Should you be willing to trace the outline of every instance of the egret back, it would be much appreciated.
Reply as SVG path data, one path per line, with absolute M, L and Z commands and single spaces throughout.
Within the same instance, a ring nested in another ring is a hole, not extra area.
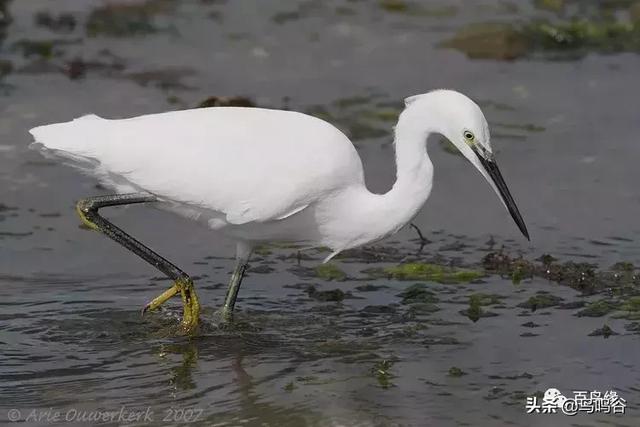
M 129 119 L 109 120 L 90 115 L 68 122 L 36 127 L 30 131 L 36 141 L 55 154 L 70 159 L 75 165 L 96 176 L 104 183 L 121 191 L 145 190 L 163 199 L 221 212 L 232 225 L 281 219 L 299 211 L 325 195 L 352 185 L 364 185 L 361 161 L 349 139 L 331 124 L 301 113 L 255 108 L 227 107 L 213 107 L 141 116 Z

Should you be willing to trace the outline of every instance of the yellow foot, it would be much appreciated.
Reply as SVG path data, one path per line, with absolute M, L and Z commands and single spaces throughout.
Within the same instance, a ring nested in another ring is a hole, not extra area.
M 181 323 L 181 327 L 186 334 L 193 334 L 197 330 L 199 319 L 200 306 L 192 280 L 190 279 L 179 279 L 175 282 L 179 285 L 183 304 L 183 319 Z
M 76 210 L 82 222 L 83 226 L 87 228 L 95 231 L 99 231 L 98 227 L 92 221 L 88 219 L 86 215 L 89 212 L 86 200 L 80 200 L 76 205 Z
M 155 310 L 168 300 L 179 292 L 183 302 L 183 318 L 181 322 L 181 328 L 184 333 L 190 335 L 194 333 L 197 329 L 199 318 L 200 307 L 193 283 L 191 279 L 184 279 L 182 278 L 175 281 L 173 286 L 150 302 L 143 308 L 142 313 L 143 314 L 150 310 Z
M 143 316 L 147 311 L 152 311 L 158 308 L 165 302 L 179 292 L 179 288 L 175 282 L 174 285 L 170 288 L 155 298 L 147 304 L 145 306 L 142 311 Z

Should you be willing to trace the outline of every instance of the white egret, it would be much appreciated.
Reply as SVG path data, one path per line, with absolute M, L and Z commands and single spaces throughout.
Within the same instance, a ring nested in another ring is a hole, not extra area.
M 397 179 L 391 190 L 384 194 L 372 194 L 365 186 L 361 161 L 351 141 L 334 126 L 318 118 L 295 112 L 256 108 L 216 107 L 154 114 L 119 120 L 108 120 L 90 114 L 69 122 L 36 127 L 30 131 L 38 147 L 68 160 L 115 190 L 117 195 L 85 198 L 77 203 L 78 213 L 87 225 L 102 232 L 156 267 L 174 281 L 173 286 L 148 304 L 144 309 L 155 309 L 176 293 L 181 293 L 184 309 L 182 325 L 187 332 L 194 331 L 198 323 L 199 305 L 192 281 L 187 274 L 102 217 L 97 211 L 102 207 L 149 202 L 201 223 L 237 241 L 236 264 L 222 309 L 223 318 L 230 321 L 244 271 L 253 247 L 262 242 L 292 242 L 332 249 L 325 262 L 343 250 L 374 242 L 395 233 L 413 218 L 428 198 L 432 187 L 433 167 L 427 152 L 426 142 L 429 134 L 440 134 L 450 140 L 491 185 L 523 234 L 529 238 L 524 222 L 497 167 L 492 151 L 488 125 L 480 108 L 466 96 L 452 90 L 438 90 L 407 98 L 395 129 Z

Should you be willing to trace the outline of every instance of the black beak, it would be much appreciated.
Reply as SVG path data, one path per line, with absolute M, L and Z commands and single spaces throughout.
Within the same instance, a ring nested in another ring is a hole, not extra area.
M 489 154 L 486 158 L 477 146 L 473 146 L 472 148 L 490 177 L 493 181 L 499 192 L 502 199 L 513 219 L 524 236 L 530 241 L 530 238 L 526 226 L 513 198 L 510 193 L 507 186 L 495 161 Z

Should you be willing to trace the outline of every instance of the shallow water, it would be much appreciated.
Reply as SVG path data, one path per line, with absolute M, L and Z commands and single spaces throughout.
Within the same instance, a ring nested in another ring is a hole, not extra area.
M 0 79 L 0 418 L 5 423 L 10 409 L 17 408 L 23 421 L 33 410 L 84 411 L 150 411 L 152 421 L 132 422 L 143 425 L 177 425 L 187 411 L 196 425 L 428 425 L 635 426 L 639 423 L 638 338 L 631 316 L 578 317 L 579 304 L 533 310 L 517 306 L 544 291 L 571 303 L 613 298 L 619 303 L 638 293 L 637 279 L 618 296 L 616 287 L 601 284 L 588 292 L 536 276 L 514 285 L 509 278 L 491 273 L 468 285 L 425 282 L 435 299 L 432 305 L 408 304 L 399 294 L 416 282 L 369 275 L 364 270 L 414 260 L 481 268 L 484 255 L 501 248 L 530 260 L 549 253 L 560 261 L 590 262 L 605 270 L 618 261 L 640 264 L 638 170 L 637 77 L 640 59 L 632 48 L 605 54 L 596 48 L 562 53 L 533 50 L 513 60 L 470 59 L 463 51 L 440 46 L 470 23 L 569 19 L 581 2 L 568 2 L 563 12 L 540 9 L 541 2 L 357 2 L 261 2 L 251 7 L 239 2 L 154 0 L 141 9 L 127 10 L 106 30 L 96 13 L 102 1 L 17 2 L 8 3 L 12 19 L 0 48 L 0 61 L 10 62 L 13 70 Z M 368 185 L 375 191 L 387 191 L 395 174 L 390 131 L 403 97 L 438 87 L 453 87 L 478 100 L 492 127 L 493 145 L 504 175 L 529 227 L 532 243 L 525 243 L 490 189 L 460 156 L 452 155 L 438 140 L 428 142 L 436 179 L 432 195 L 415 222 L 431 242 L 422 249 L 410 227 L 368 252 L 349 253 L 333 263 L 347 274 L 345 280 L 327 281 L 314 272 L 324 254 L 310 250 L 298 263 L 296 248 L 274 248 L 256 255 L 240 294 L 236 327 L 217 328 L 212 311 L 221 304 L 232 265 L 233 243 L 171 215 L 143 207 L 112 209 L 109 217 L 196 277 L 200 299 L 206 306 L 201 334 L 189 341 L 172 333 L 180 312 L 177 300 L 165 311 L 140 318 L 140 307 L 169 285 L 156 272 L 110 241 L 80 228 L 72 206 L 79 197 L 104 193 L 93 180 L 28 150 L 28 129 L 38 124 L 66 120 L 90 112 L 113 118 L 194 106 L 210 96 L 247 96 L 260 105 L 308 111 L 328 118 L 351 135 L 364 161 Z M 628 404 L 626 415 L 526 415 L 524 398 L 551 387 L 568 394 L 573 390 L 617 390 Z M 481 310 L 498 315 L 473 321 L 466 316 L 470 295 L 480 292 L 504 297 Z M 43 10 L 74 15 L 76 28 L 36 26 L 34 14 Z M 342 301 L 320 301 L 309 285 L 321 292 L 340 288 L 345 293 Z M 606 338 L 588 335 L 605 324 L 619 334 Z M 24 40 L 48 41 L 35 52 L 25 50 Z M 467 375 L 449 376 L 452 366 Z M 621 14 L 633 2 L 619 2 Z M 31 419 L 25 425 L 46 424 Z

